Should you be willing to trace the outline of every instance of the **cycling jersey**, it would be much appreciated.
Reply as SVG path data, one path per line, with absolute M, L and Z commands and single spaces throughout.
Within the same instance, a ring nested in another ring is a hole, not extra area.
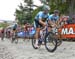
M 46 14 L 42 11 L 41 11 L 35 16 L 35 20 L 37 20 L 37 21 L 41 19 L 43 20 L 41 21 L 46 21 L 47 17 L 48 19 L 49 14 Z
M 42 11 L 40 11 L 35 17 L 35 27 L 42 27 L 42 26 L 39 22 L 40 18 L 43 22 L 46 22 L 48 17 L 49 17 L 49 14 L 46 14 Z
M 14 24 L 13 29 L 14 30 L 16 30 L 17 26 L 17 24 Z
M 55 16 L 54 14 L 50 15 L 49 15 L 48 19 L 54 22 L 57 22 L 55 21 L 59 20 L 59 16 Z

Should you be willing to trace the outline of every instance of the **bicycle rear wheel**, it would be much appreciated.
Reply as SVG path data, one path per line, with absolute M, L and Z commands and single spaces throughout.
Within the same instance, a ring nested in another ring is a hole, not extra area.
M 16 32 L 14 32 L 12 36 L 12 38 L 11 42 L 13 43 L 16 39 Z
M 45 39 L 45 46 L 46 50 L 50 52 L 54 52 L 57 48 L 57 39 L 55 38 L 55 34 L 51 32 L 50 32 L 46 34 Z
M 1 40 L 4 40 L 4 33 L 2 33 L 1 36 Z
M 32 47 L 35 49 L 39 49 L 35 47 L 36 40 L 34 36 L 34 34 L 31 39 L 32 39 Z

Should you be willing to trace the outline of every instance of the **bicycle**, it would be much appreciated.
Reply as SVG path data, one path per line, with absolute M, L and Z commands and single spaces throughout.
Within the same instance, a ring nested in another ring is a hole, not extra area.
M 49 34 L 53 35 L 50 37 L 55 37 L 57 41 L 57 46 L 60 46 L 62 43 L 62 38 L 61 40 L 62 36 L 60 32 L 59 31 L 59 30 L 61 26 L 57 26 L 53 28 L 52 28 L 51 32 Z
M 5 36 L 4 32 L 2 32 L 1 35 L 1 40 L 3 41 Z
M 53 37 L 51 38 L 50 33 L 52 33 L 52 32 L 48 32 L 48 26 L 46 26 L 45 32 L 42 33 L 42 35 L 41 34 L 38 41 L 38 45 L 42 45 L 42 42 L 44 42 L 45 47 L 48 52 L 54 52 L 57 49 L 57 41 L 55 37 L 54 38 Z M 33 37 L 32 37 L 32 45 L 34 49 L 38 49 L 35 47 L 35 42 L 37 41 L 35 40 L 35 34 L 33 35 Z M 43 36 L 43 37 L 42 37 Z
M 5 29 L 2 29 L 1 34 L 1 39 L 3 42 L 5 35 Z
M 17 38 L 17 30 L 13 30 L 12 37 L 11 43 L 12 42 L 13 43 Z M 18 43 L 18 39 L 17 41 L 14 43 Z

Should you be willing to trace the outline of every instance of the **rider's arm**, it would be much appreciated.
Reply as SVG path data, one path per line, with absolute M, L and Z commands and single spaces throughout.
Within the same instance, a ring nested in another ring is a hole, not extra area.
M 59 18 L 56 22 L 56 26 L 57 25 L 60 23 L 59 20 Z
M 60 19 L 58 15 L 57 17 L 56 25 L 57 27 L 60 23 Z
M 46 23 L 41 20 L 43 19 L 39 19 L 39 23 L 40 23 L 44 26 L 46 26 Z
M 52 15 L 51 14 L 48 18 L 48 24 L 52 25 L 53 23 L 51 20 Z
M 48 18 L 48 24 L 52 26 L 53 28 L 56 24 L 50 19 L 52 19 L 52 15 L 51 14 Z
M 39 17 L 39 23 L 45 26 L 46 26 L 46 23 L 42 21 L 43 13 L 44 12 L 40 12 L 39 15 L 38 19 Z
M 48 20 L 48 24 L 52 25 L 54 23 L 50 20 Z

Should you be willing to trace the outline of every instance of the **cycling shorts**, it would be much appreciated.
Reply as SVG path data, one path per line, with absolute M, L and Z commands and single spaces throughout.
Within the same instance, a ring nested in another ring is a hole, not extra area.
M 44 26 L 38 22 L 40 21 L 35 20 L 35 26 L 36 28 L 40 28 Z

